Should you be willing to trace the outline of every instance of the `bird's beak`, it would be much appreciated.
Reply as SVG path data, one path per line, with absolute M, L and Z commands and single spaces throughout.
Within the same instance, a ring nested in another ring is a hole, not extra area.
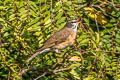
M 78 24 L 82 22 L 80 21 L 75 22 Z

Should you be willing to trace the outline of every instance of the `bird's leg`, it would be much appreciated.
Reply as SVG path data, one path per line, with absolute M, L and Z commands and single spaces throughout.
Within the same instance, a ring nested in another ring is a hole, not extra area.
M 59 53 L 59 50 L 57 49 L 52 49 L 53 52 Z
M 51 52 L 60 53 L 62 52 L 58 50 L 60 49 L 52 48 L 51 50 L 53 51 Z

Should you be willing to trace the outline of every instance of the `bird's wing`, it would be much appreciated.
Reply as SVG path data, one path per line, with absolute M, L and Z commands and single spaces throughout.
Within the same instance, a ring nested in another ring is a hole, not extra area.
M 58 44 L 67 40 L 69 35 L 71 34 L 70 30 L 65 27 L 66 28 L 64 28 L 57 32 L 46 41 L 43 46 L 44 47 L 46 48 L 51 47 Z

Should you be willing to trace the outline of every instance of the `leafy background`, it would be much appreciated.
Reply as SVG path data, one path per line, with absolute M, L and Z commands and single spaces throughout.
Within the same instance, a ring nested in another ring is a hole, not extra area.
M 0 79 L 3 80 L 116 80 L 120 79 L 120 0 L 0 0 Z M 76 41 L 73 45 L 62 50 L 59 54 L 51 52 L 40 55 L 28 63 L 25 63 L 25 60 L 33 54 L 34 54 L 37 49 L 39 49 L 46 40 L 57 31 L 64 27 L 67 21 L 73 19 L 80 19 L 81 23 L 79 28 L 77 32 L 77 36 Z

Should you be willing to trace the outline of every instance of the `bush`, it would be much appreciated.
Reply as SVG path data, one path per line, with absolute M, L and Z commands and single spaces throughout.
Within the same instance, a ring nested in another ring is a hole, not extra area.
M 120 6 L 119 0 L 62 0 L 16 0 L 1 0 L 0 3 L 0 80 L 19 80 L 21 79 L 25 80 L 29 80 L 33 79 L 35 80 L 39 79 L 40 80 L 72 80 L 76 79 L 81 80 L 116 80 L 120 79 L 120 51 L 120 24 L 120 11 L 119 4 Z M 81 23 L 79 28 L 77 32 L 77 36 L 76 41 L 73 45 L 62 50 L 60 54 L 53 52 L 48 52 L 40 55 L 31 61 L 25 64 L 25 60 L 36 52 L 36 50 L 40 48 L 47 39 L 56 32 L 63 28 L 67 21 L 72 19 L 80 19 Z

